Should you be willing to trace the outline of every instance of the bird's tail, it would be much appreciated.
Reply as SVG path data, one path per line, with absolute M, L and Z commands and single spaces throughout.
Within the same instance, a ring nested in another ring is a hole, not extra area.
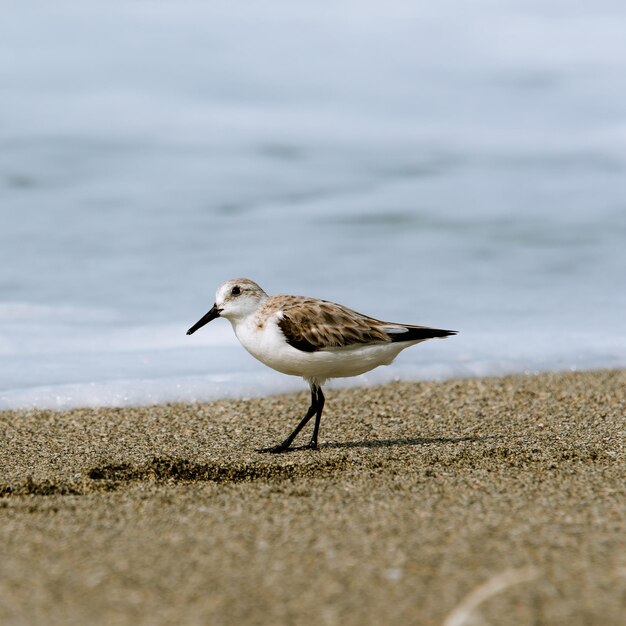
M 392 342 L 419 341 L 434 338 L 442 338 L 458 334 L 457 331 L 451 330 L 437 329 L 428 327 L 414 326 L 406 326 L 404 327 L 400 327 L 392 332 L 387 332 L 388 336 Z

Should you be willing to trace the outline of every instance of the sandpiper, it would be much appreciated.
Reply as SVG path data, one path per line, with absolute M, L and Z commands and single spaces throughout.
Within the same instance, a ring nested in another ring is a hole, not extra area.
M 312 437 L 306 448 L 317 449 L 320 423 L 325 400 L 321 386 L 330 378 L 357 376 L 381 365 L 389 365 L 403 349 L 431 338 L 439 338 L 454 335 L 455 331 L 405 324 L 386 322 L 364 315 L 342 305 L 313 298 L 289 295 L 269 295 L 252 280 L 240 278 L 226 281 L 217 289 L 215 303 L 208 313 L 187 331 L 188 336 L 217 317 L 224 317 L 230 321 L 237 337 L 246 350 L 264 364 L 284 374 L 301 376 L 309 383 L 311 391 L 311 404 L 306 414 L 294 430 L 281 444 L 262 450 L 275 453 L 287 451 L 298 434 L 314 415 L 316 416 Z

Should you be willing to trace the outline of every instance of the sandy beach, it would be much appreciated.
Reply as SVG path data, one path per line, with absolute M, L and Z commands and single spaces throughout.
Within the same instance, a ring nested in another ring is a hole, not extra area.
M 308 394 L 186 405 L 64 411 L 17 411 L 0 413 L 0 623 L 5 624 L 438 624 L 457 626 L 461 624 L 623 624 L 626 613 L 626 456 L 625 451 L 626 371 L 603 371 L 422 383 L 395 383 L 380 388 L 329 390 L 318 451 L 297 450 L 283 455 L 260 454 L 256 449 L 280 442 L 307 408 Z

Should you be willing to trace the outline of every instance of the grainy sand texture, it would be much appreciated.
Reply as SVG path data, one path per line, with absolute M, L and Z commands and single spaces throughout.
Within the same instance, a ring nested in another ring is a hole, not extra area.
M 612 625 L 626 623 L 626 371 L 604 371 L 425 383 L 397 383 L 378 388 L 328 391 L 318 451 L 297 450 L 283 455 L 261 454 L 256 449 L 282 441 L 308 407 L 308 394 L 195 405 L 168 405 L 143 408 L 0 412 L 0 622 L 4 624 L 440 624 L 447 626 L 486 624 Z

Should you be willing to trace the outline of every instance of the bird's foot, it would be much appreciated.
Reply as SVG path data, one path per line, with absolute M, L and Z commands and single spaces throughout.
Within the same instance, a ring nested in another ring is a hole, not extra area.
M 311 450 L 319 450 L 318 445 L 316 441 L 311 440 L 308 444 L 302 446 L 294 447 L 290 447 L 291 443 L 284 442 L 278 445 L 265 448 L 257 449 L 257 452 L 262 453 L 281 453 L 294 451 Z
M 289 446 L 283 443 L 278 445 L 265 448 L 258 449 L 257 452 L 262 453 L 283 453 L 289 450 Z

